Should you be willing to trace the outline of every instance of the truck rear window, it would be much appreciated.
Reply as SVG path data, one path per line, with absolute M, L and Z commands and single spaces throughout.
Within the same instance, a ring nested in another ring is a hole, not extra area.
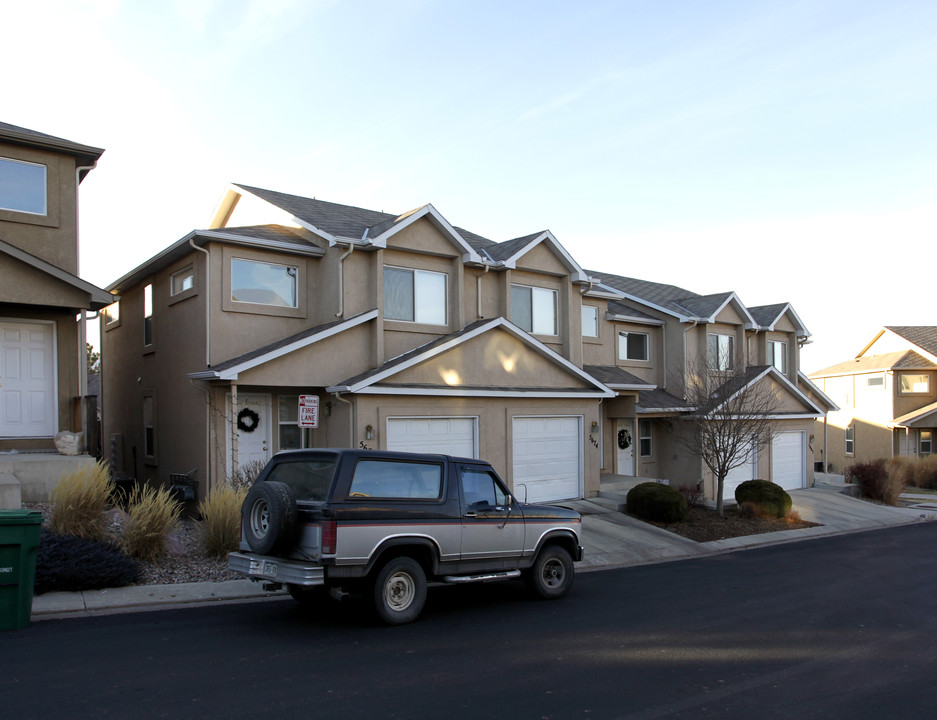
M 438 464 L 421 463 L 387 460 L 360 460 L 356 466 L 349 493 L 349 498 L 420 499 L 424 500 L 439 499 L 442 493 L 442 466 Z
M 306 459 L 279 463 L 272 470 L 266 480 L 282 482 L 288 485 L 293 492 L 296 500 L 326 501 L 335 470 L 335 461 L 331 459 Z

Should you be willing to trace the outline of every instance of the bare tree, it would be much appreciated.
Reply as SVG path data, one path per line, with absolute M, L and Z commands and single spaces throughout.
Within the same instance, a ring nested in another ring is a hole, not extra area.
M 734 369 L 712 370 L 705 361 L 687 370 L 686 401 L 693 411 L 683 417 L 681 439 L 683 446 L 691 453 L 699 457 L 716 479 L 716 510 L 720 518 L 724 513 L 724 480 L 731 470 L 751 461 L 759 447 L 769 447 L 775 432 L 774 422 L 779 402 L 770 378 L 774 371 L 770 366 L 746 366 L 743 358 L 736 358 Z

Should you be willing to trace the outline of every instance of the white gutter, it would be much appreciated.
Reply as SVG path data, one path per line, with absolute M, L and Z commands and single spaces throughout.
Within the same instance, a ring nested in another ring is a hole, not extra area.
M 344 285 L 343 281 L 344 273 L 343 266 L 346 259 L 354 252 L 355 246 L 353 242 L 349 242 L 347 251 L 339 258 L 338 279 L 339 309 L 334 317 L 342 317 L 344 313 Z M 367 240 L 368 229 L 366 229 L 362 239 Z
M 78 377 L 79 381 L 78 396 L 82 398 L 79 423 L 81 435 L 86 451 L 90 449 L 87 444 L 88 440 L 87 414 L 84 405 L 84 399 L 87 395 L 87 337 L 86 320 L 84 310 L 79 313 L 79 355 L 78 359 L 79 367 Z M 80 175 L 81 171 L 89 171 L 96 168 L 96 160 L 93 164 L 84 166 L 77 166 L 75 173 L 76 182 L 75 213 L 76 241 L 76 251 L 79 246 L 78 238 L 79 232 L 79 195 Z M 80 275 L 79 258 L 76 254 L 76 277 Z
M 349 443 L 348 447 L 355 448 L 355 405 L 350 401 L 342 397 L 341 396 L 341 392 L 332 392 L 336 400 L 349 406 Z
M 483 319 L 482 310 L 482 303 L 481 286 L 483 277 L 487 274 L 490 269 L 490 265 L 485 262 L 484 272 L 477 276 L 476 280 L 477 282 L 477 319 Z

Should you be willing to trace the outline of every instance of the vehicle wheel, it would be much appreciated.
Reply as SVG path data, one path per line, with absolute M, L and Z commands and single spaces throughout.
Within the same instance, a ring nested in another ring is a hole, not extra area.
M 261 481 L 254 484 L 243 503 L 241 513 L 242 525 L 247 543 L 251 550 L 260 554 L 273 554 L 280 550 L 288 549 L 293 543 L 297 528 L 297 511 L 295 499 L 289 486 L 280 482 Z
M 541 551 L 533 565 L 527 573 L 525 579 L 530 590 L 540 598 L 553 599 L 563 597 L 572 587 L 574 579 L 574 567 L 570 554 L 563 548 L 553 544 Z
M 316 607 L 325 603 L 329 598 L 329 588 L 323 585 L 317 586 L 305 586 L 293 584 L 287 584 L 287 589 L 292 598 L 304 606 L 309 607 Z
M 393 625 L 409 623 L 418 617 L 425 603 L 427 588 L 425 574 L 420 564 L 410 557 L 399 557 L 391 560 L 382 568 L 375 579 L 373 587 L 373 601 L 378 615 L 383 622 Z

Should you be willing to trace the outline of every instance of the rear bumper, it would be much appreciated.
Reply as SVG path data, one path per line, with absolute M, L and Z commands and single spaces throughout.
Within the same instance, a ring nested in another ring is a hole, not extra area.
M 246 575 L 254 579 L 287 584 L 305 586 L 315 586 L 324 584 L 324 568 L 320 565 L 274 557 L 269 557 L 251 553 L 231 552 L 229 556 L 228 566 L 230 570 Z

